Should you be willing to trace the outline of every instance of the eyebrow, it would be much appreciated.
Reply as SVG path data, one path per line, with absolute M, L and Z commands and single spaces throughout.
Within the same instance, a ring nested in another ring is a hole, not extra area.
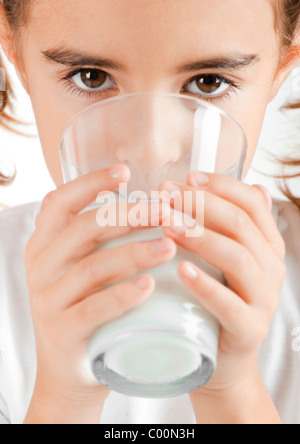
M 232 70 L 243 69 L 247 67 L 253 66 L 261 61 L 260 55 L 248 55 L 236 54 L 229 57 L 218 57 L 210 59 L 199 61 L 194 62 L 184 65 L 180 67 L 178 73 L 182 73 L 194 71 L 198 71 L 208 69 L 227 69 Z
M 123 65 L 110 59 L 94 56 L 86 53 L 82 53 L 75 50 L 59 47 L 41 52 L 47 61 L 72 67 L 79 66 L 93 66 L 125 72 L 127 68 Z M 253 66 L 261 61 L 259 55 L 253 55 L 236 54 L 226 57 L 219 57 L 190 62 L 177 68 L 177 74 L 210 69 L 215 69 L 219 70 L 223 69 L 236 70 L 252 66 Z
M 91 55 L 79 52 L 71 49 L 57 48 L 46 50 L 47 51 L 42 51 L 42 53 L 48 61 L 72 67 L 77 66 L 85 66 L 85 65 L 102 67 L 120 71 L 126 71 L 126 68 L 122 65 L 112 60 Z

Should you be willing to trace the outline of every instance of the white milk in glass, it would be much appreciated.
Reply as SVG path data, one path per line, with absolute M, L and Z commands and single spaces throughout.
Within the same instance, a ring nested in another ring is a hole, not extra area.
M 240 181 L 243 176 L 247 147 L 246 137 L 239 124 L 222 110 L 202 100 L 179 94 L 145 92 L 125 95 L 102 101 L 83 110 L 70 121 L 64 132 L 60 146 L 60 153 L 64 178 L 66 183 L 88 173 L 121 164 L 129 165 L 132 175 L 129 184 L 131 189 L 147 192 L 157 189 L 162 180 L 185 182 L 188 172 L 196 170 L 227 175 Z M 177 246 L 177 254 L 173 260 L 156 268 L 143 270 L 140 274 L 151 274 L 157 285 L 152 295 L 142 304 L 105 325 L 100 326 L 89 342 L 88 363 L 98 381 L 109 388 L 126 395 L 159 398 L 177 396 L 194 391 L 209 380 L 216 368 L 218 349 L 219 325 L 216 319 L 204 309 L 176 274 L 179 264 L 184 261 L 190 261 L 225 285 L 224 275 L 195 254 Z M 164 236 L 162 227 L 156 227 L 135 230 L 129 235 L 101 243 L 98 249 L 108 249 L 134 242 L 155 240 Z
M 99 382 L 104 385 L 126 395 L 146 397 L 171 397 L 190 392 L 207 382 L 216 367 L 218 345 L 219 325 L 217 321 L 207 310 L 203 308 L 179 278 L 177 272 L 179 264 L 184 261 L 190 261 L 220 281 L 224 282 L 223 274 L 194 254 L 177 245 L 177 253 L 173 260 L 157 267 L 145 270 L 137 275 L 148 274 L 152 275 L 156 282 L 155 290 L 147 300 L 121 317 L 102 326 L 91 338 L 89 346 L 89 358 L 93 372 Z M 165 236 L 162 227 L 152 227 L 135 231 L 124 237 L 100 243 L 98 249 L 108 249 L 134 242 L 154 240 Z

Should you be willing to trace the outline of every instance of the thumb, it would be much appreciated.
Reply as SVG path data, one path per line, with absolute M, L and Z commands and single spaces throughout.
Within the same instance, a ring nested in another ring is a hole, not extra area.
M 264 186 L 259 184 L 256 184 L 252 186 L 260 190 L 264 197 L 267 205 L 270 211 L 272 210 L 273 203 L 271 194 L 270 193 L 268 189 Z

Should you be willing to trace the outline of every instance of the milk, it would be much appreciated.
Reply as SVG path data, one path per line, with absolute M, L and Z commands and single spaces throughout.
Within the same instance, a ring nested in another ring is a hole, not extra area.
M 193 170 L 226 175 L 238 180 L 242 179 L 247 151 L 247 140 L 240 126 L 223 111 L 206 102 L 179 94 L 147 93 L 125 95 L 93 105 L 82 111 L 68 124 L 61 139 L 60 152 L 64 181 L 69 182 L 85 174 L 122 163 L 130 167 L 131 175 L 127 190 L 118 192 L 118 197 L 126 201 L 132 191 L 141 190 L 149 199 L 149 191 L 159 190 L 159 185 L 165 180 L 185 183 L 188 172 Z M 179 278 L 177 272 L 179 264 L 184 261 L 190 261 L 219 281 L 225 283 L 223 274 L 194 254 L 178 246 L 176 257 L 166 264 L 143 271 L 139 274 L 151 274 L 156 282 L 156 287 L 152 295 L 143 303 L 120 317 L 100 327 L 90 340 L 88 358 L 88 374 L 91 368 L 97 380 L 111 389 L 130 396 L 155 397 L 175 396 L 193 391 L 208 380 L 216 367 L 218 347 L 219 325 L 215 318 L 204 309 Z M 148 229 L 134 230 L 130 235 L 101 243 L 98 249 L 108 249 L 134 242 L 152 240 L 165 236 L 161 227 L 153 227 Z M 205 210 L 201 203 L 192 206 L 196 209 Z M 116 201 L 105 204 L 113 210 Z M 89 207 L 103 206 L 98 200 Z M 184 203 L 190 200 L 184 196 Z M 124 211 L 126 222 L 128 214 Z
M 103 385 L 127 395 L 136 396 L 159 397 L 175 396 L 194 390 L 208 380 L 216 366 L 219 328 L 217 320 L 203 307 L 185 286 L 177 275 L 178 266 L 183 261 L 190 261 L 224 284 L 223 274 L 204 261 L 197 255 L 177 246 L 177 254 L 170 262 L 142 272 L 136 275 L 151 274 L 156 282 L 156 287 L 149 299 L 121 317 L 100 327 L 90 340 L 89 349 L 89 360 L 96 377 Z M 165 236 L 161 226 L 134 231 L 125 237 L 102 242 L 98 248 L 103 250 L 138 241 L 150 241 Z

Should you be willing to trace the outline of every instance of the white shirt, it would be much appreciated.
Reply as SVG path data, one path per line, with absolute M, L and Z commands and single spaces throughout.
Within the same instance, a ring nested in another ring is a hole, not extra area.
M 40 202 L 16 207 L 0 212 L 0 424 L 22 424 L 25 418 L 34 388 L 36 369 L 36 358 L 35 343 L 25 273 L 23 256 L 24 248 L 35 229 L 34 222 L 40 206 Z M 300 214 L 299 210 L 289 202 L 274 200 L 273 215 L 286 244 L 286 257 L 287 275 L 280 296 L 280 306 L 272 322 L 268 336 L 259 350 L 259 364 L 263 379 L 284 423 L 289 424 L 300 424 Z M 195 418 L 188 395 L 173 398 L 159 399 L 151 399 L 128 397 L 112 391 L 105 403 L 101 419 L 101 424 L 196 424 Z

